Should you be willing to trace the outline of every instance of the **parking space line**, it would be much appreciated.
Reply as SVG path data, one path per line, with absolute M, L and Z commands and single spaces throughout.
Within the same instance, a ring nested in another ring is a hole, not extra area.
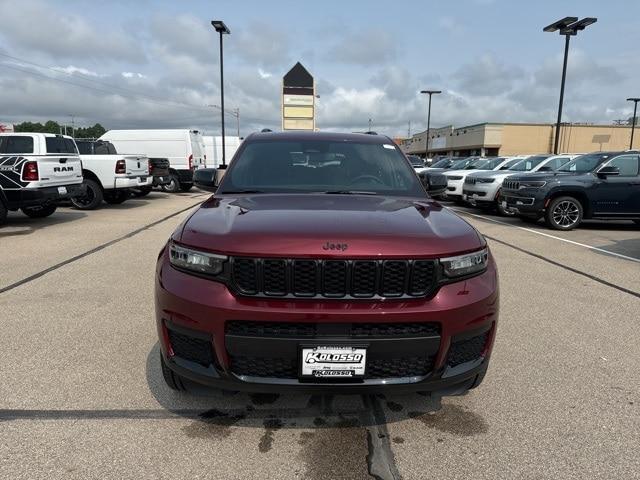
M 601 278 L 552 260 L 542 255 L 534 253 L 525 249 L 488 235 L 483 235 L 490 240 L 512 248 L 522 253 L 529 255 L 563 269 L 582 276 L 606 286 L 610 287 L 635 297 L 640 298 L 640 293 L 610 282 Z
M 495 223 L 529 232 L 550 238 L 571 244 L 620 258 L 638 263 L 640 263 L 640 259 L 628 256 L 597 247 L 566 239 L 532 229 L 515 225 L 477 214 L 472 213 L 452 207 L 446 207 L 458 213 L 475 217 Z
M 4 287 L 0 288 L 0 294 L 7 292 L 41 277 L 64 266 L 100 251 L 108 247 L 134 236 L 167 220 L 193 208 L 203 202 L 198 202 L 144 226 L 134 230 L 122 236 L 100 245 L 80 254 L 63 261 L 50 267 Z

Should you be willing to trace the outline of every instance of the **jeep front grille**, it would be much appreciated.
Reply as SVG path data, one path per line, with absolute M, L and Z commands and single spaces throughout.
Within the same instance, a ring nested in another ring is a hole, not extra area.
M 234 257 L 231 261 L 231 285 L 235 291 L 243 295 L 256 296 L 283 297 L 367 298 L 380 297 L 386 298 L 415 297 L 423 297 L 431 294 L 437 285 L 436 260 L 347 260 L 269 259 Z
M 520 182 L 518 181 L 505 179 L 503 183 L 503 189 L 516 190 L 518 190 L 520 186 Z

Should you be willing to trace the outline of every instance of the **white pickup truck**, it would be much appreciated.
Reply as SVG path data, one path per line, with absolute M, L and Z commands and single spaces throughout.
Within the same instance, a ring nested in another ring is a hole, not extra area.
M 86 191 L 85 195 L 76 197 L 71 200 L 75 207 L 82 210 L 91 210 L 100 206 L 103 200 L 110 204 L 119 204 L 129 198 L 132 189 L 152 187 L 153 177 L 149 171 L 149 159 L 143 155 L 129 155 L 117 154 L 112 144 L 106 141 L 98 140 L 81 140 L 76 140 L 82 162 L 82 170 Z
M 69 198 L 84 194 L 81 163 L 75 143 L 71 137 L 44 133 L 0 133 L 0 224 L 4 223 L 8 211 L 22 210 L 23 213 L 32 218 L 43 218 L 55 213 L 58 200 Z

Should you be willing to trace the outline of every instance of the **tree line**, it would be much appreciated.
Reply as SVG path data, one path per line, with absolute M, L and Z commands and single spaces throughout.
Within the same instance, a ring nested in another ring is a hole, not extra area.
M 65 134 L 72 135 L 76 138 L 97 138 L 106 133 L 106 129 L 101 124 L 97 123 L 95 125 L 87 127 L 77 127 L 73 129 L 67 125 L 61 125 L 55 121 L 50 120 L 44 123 L 24 122 L 14 125 L 14 132 L 31 132 L 42 133 Z

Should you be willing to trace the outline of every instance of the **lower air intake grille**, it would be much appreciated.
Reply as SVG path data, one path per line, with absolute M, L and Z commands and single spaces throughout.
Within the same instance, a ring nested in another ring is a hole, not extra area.
M 205 366 L 208 366 L 214 363 L 213 356 L 213 352 L 211 342 L 180 333 L 174 330 L 168 329 L 169 340 L 174 354 L 179 357 Z
M 482 334 L 465 340 L 462 340 L 452 343 L 449 353 L 447 364 L 452 367 L 468 362 L 473 361 L 481 357 L 484 351 L 489 334 L 489 331 Z

